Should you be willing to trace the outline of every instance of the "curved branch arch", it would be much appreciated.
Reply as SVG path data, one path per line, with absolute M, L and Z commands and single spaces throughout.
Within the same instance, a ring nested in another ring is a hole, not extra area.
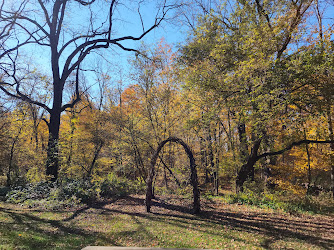
M 196 169 L 195 160 L 193 156 L 193 154 L 190 148 L 182 139 L 175 137 L 169 137 L 169 138 L 165 140 L 160 143 L 151 160 L 151 167 L 149 171 L 149 176 L 148 174 L 146 185 L 147 183 L 146 196 L 146 206 L 147 212 L 150 212 L 151 205 L 151 201 L 153 196 L 152 187 L 153 189 L 153 180 L 155 173 L 155 165 L 158 158 L 160 152 L 165 145 L 169 142 L 174 142 L 180 144 L 184 149 L 188 157 L 190 162 L 191 178 L 191 183 L 193 187 L 193 212 L 196 214 L 200 213 L 200 198 L 198 186 L 197 170 Z

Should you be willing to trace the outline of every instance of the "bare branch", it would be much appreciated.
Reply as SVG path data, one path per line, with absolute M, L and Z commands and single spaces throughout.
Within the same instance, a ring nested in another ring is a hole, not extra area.
M 291 2 L 293 2 L 296 9 L 295 10 L 295 16 L 294 16 L 288 29 L 286 32 L 285 37 L 281 46 L 282 47 L 278 49 L 277 55 L 277 59 L 280 59 L 284 52 L 287 48 L 292 38 L 293 33 L 296 29 L 300 23 L 306 11 L 308 10 L 312 3 L 312 1 L 308 1 L 310 2 L 302 9 L 303 5 L 303 2 L 301 2 L 299 6 L 293 1 Z
M 254 1 L 256 2 L 257 8 L 259 15 L 260 15 L 264 16 L 267 22 L 270 29 L 272 30 L 272 26 L 268 15 L 266 11 L 264 9 L 262 5 L 261 5 L 259 0 Z
M 36 21 L 31 19 L 31 18 L 24 16 L 19 15 L 18 17 L 17 15 L 17 19 L 25 20 L 33 24 L 47 36 L 51 35 Z
M 75 97 L 73 101 L 71 103 L 63 105 L 61 109 L 63 111 L 64 111 L 68 108 L 71 108 L 72 109 L 77 103 L 81 101 L 81 96 L 79 92 L 79 74 L 80 68 L 78 65 L 76 73 L 75 90 Z
M 108 36 L 108 40 L 112 39 L 111 38 L 111 32 L 113 23 L 112 19 L 114 7 L 116 0 L 112 0 L 110 7 L 109 14 L 109 23 Z
M 74 0 L 77 2 L 85 6 L 89 5 L 95 2 L 96 0 L 87 1 L 79 0 Z
M 17 99 L 28 102 L 29 103 L 34 104 L 43 108 L 50 113 L 51 111 L 51 109 L 46 105 L 37 101 L 32 100 L 31 98 L 26 95 L 25 95 L 20 92 L 19 92 L 16 94 L 14 94 L 10 92 L 3 86 L 1 85 L 7 85 L 11 86 L 13 85 L 4 82 L 0 82 L 0 88 L 3 92 L 9 96 L 14 98 Z
M 47 23 L 50 28 L 51 25 L 50 18 L 44 4 L 42 0 L 38 0 L 39 3 L 44 13 L 45 18 Z
M 43 117 L 44 118 L 41 118 L 46 124 L 49 128 L 49 121 L 47 121 L 47 119 Z
M 81 35 L 73 38 L 66 42 L 59 51 L 59 55 L 61 55 L 66 48 L 72 43 L 73 43 L 78 40 L 84 38 L 93 38 L 97 36 L 100 36 L 108 34 L 108 32 L 103 32 L 99 33 L 93 32 L 92 34 L 88 35 Z
M 61 13 L 58 24 L 58 26 L 56 34 L 57 40 L 59 39 L 60 31 L 61 31 L 61 27 L 63 23 L 65 13 L 66 5 L 67 1 L 64 1 L 62 6 Z
M 292 149 L 294 147 L 299 146 L 303 144 L 313 144 L 311 143 L 318 144 L 327 144 L 334 143 L 334 140 L 326 140 L 322 141 L 318 140 L 311 140 L 305 139 L 303 140 L 302 140 L 295 142 L 292 143 L 283 149 L 277 151 L 271 152 L 267 152 L 257 156 L 256 159 L 258 160 L 265 157 L 270 156 L 279 155 L 287 151 Z

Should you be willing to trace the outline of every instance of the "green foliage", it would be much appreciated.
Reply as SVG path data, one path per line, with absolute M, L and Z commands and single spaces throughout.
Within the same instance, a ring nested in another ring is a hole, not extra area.
M 69 200 L 73 199 L 83 203 L 91 203 L 97 200 L 98 196 L 97 187 L 88 180 L 80 179 L 69 179 L 60 183 L 58 192 L 54 192 L 53 195 L 56 199 L 58 198 L 61 200 Z
M 95 183 L 98 187 L 100 194 L 101 197 L 109 198 L 114 197 L 120 197 L 125 196 L 131 193 L 135 193 L 137 194 L 146 192 L 145 191 L 145 183 L 139 180 L 133 181 L 131 181 L 121 178 L 118 177 L 112 173 L 111 173 L 104 179 Z
M 11 191 L 7 193 L 7 201 L 14 203 L 22 203 L 29 199 L 32 200 L 36 200 L 45 199 L 49 197 L 52 189 L 56 188 L 56 183 L 40 182 L 39 183 L 33 184 L 29 184 L 22 186 L 18 186 L 14 187 Z
M 22 186 L 17 186 L 7 193 L 6 198 L 7 202 L 26 205 L 30 207 L 42 206 L 56 209 L 62 207 L 69 207 L 76 206 L 80 204 L 90 204 L 104 198 L 115 198 L 125 196 L 131 193 L 143 193 L 145 189 L 145 184 L 140 181 L 134 181 L 130 182 L 124 179 L 119 178 L 112 174 L 111 174 L 106 178 L 93 182 L 89 180 L 81 179 L 67 179 L 53 183 L 51 182 L 41 182 L 33 184 L 29 184 Z
M 248 189 L 244 190 L 246 191 L 235 194 L 231 194 L 224 197 L 225 201 L 230 204 L 235 204 L 251 205 L 256 206 L 262 208 L 268 208 L 282 210 L 289 213 L 295 214 L 307 212 L 315 214 L 327 214 L 333 212 L 334 208 L 334 203 L 331 198 L 331 194 L 326 192 L 321 193 L 319 196 L 297 196 L 291 192 L 286 191 L 266 192 L 258 192 Z

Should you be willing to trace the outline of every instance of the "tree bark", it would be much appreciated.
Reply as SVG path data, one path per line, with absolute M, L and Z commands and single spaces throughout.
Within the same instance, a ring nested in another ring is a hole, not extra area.
M 50 112 L 50 121 L 48 124 L 49 132 L 49 136 L 47 152 L 46 169 L 46 174 L 50 179 L 50 181 L 56 181 L 58 177 L 59 163 L 60 165 L 59 156 L 59 138 L 60 122 L 62 110 L 62 100 L 63 84 L 59 81 L 54 83 L 54 93 L 53 106 Z
M 334 143 L 330 143 L 330 151 L 331 151 L 330 155 L 331 173 L 331 185 L 332 197 L 334 200 Z M 332 120 L 331 103 L 329 100 L 329 105 L 327 109 L 328 128 L 329 130 L 329 137 L 331 141 L 334 141 L 334 136 Z
M 238 131 L 240 147 L 240 153 L 241 161 L 245 163 L 248 157 L 248 149 L 247 142 L 246 131 L 246 127 L 244 123 L 240 123 L 238 126 Z
M 259 160 L 258 155 L 257 153 L 261 143 L 261 140 L 256 140 L 258 141 L 255 141 L 251 150 L 251 153 L 247 161 L 241 168 L 238 172 L 236 180 L 236 190 L 237 192 L 241 191 L 242 193 L 243 189 L 243 186 L 244 182 L 248 179 L 254 180 L 254 167 L 255 163 Z
M 87 178 L 90 178 L 92 174 L 94 167 L 99 155 L 104 144 L 102 141 L 97 145 L 95 147 L 94 156 L 89 169 L 87 174 Z

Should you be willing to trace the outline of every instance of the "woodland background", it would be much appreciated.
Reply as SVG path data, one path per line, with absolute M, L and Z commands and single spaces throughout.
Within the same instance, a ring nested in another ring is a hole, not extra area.
M 290 0 L 270 1 L 201 1 L 169 3 L 159 3 L 160 16 L 156 16 L 152 26 L 143 30 L 142 36 L 112 38 L 114 26 L 110 18 L 117 17 L 118 1 L 21 1 L 21 5 L 11 5 L 7 0 L 2 0 L 0 16 L 0 92 L 0 185 L 5 186 L 8 200 L 14 202 L 30 202 L 35 196 L 47 199 L 67 199 L 68 203 L 89 202 L 104 197 L 144 191 L 151 158 L 159 143 L 170 136 L 180 138 L 190 146 L 195 156 L 201 195 L 221 195 L 231 191 L 231 201 L 248 202 L 251 196 L 263 195 L 269 205 L 279 197 L 298 197 L 303 199 L 308 195 L 319 195 L 328 202 L 334 189 L 334 152 L 333 111 L 334 81 L 333 1 Z M 181 146 L 170 143 L 163 148 L 156 165 L 155 194 L 191 195 L 189 161 Z M 138 44 L 130 49 L 119 42 L 125 40 L 137 41 L 160 25 L 176 25 L 174 20 L 182 20 L 183 25 L 187 25 L 188 33 L 182 44 L 172 45 L 161 39 Z M 128 51 L 128 70 L 120 72 L 106 62 L 112 61 L 113 48 Z M 100 21 L 93 6 L 98 3 L 107 5 L 105 28 L 96 25 Z M 90 20 L 86 25 L 78 26 L 75 8 L 88 8 Z M 35 62 L 29 52 L 39 53 L 39 46 L 51 52 L 41 53 L 50 71 L 40 66 L 44 61 Z M 55 116 L 59 116 L 58 135 L 52 124 Z M 244 191 L 247 196 L 233 195 L 235 191 Z

